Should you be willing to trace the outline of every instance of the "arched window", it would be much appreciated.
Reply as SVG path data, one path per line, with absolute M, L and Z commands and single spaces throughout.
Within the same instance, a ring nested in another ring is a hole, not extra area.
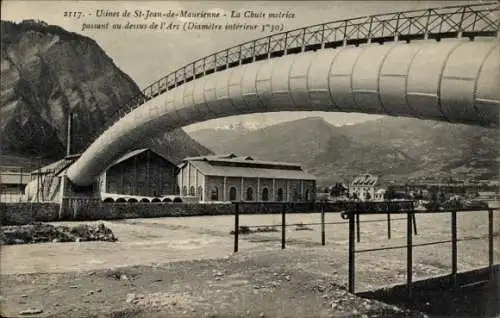
M 186 196 L 187 194 L 187 186 L 183 186 L 182 195 Z
M 262 191 L 262 201 L 268 201 L 269 199 L 269 190 L 266 188 L 265 187 Z
M 200 185 L 198 188 L 198 195 L 200 200 L 203 200 L 203 189 Z
M 253 189 L 252 187 L 248 187 L 247 189 L 246 198 L 247 201 L 253 201 Z
M 283 201 L 283 189 L 281 188 L 279 188 L 277 194 L 277 201 Z
M 196 187 L 192 186 L 190 188 L 189 194 L 190 196 L 194 196 L 195 194 L 195 188 Z
M 237 199 L 237 191 L 235 187 L 231 187 L 229 193 L 229 197 L 230 201 L 236 201 Z
M 176 186 L 176 194 L 180 194 L 180 187 L 178 186 Z
M 211 192 L 211 200 L 214 201 L 218 201 L 218 188 L 216 187 L 214 187 Z

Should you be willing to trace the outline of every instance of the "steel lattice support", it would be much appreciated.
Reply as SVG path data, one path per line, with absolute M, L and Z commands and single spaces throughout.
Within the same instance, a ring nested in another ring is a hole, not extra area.
M 139 95 L 135 96 L 122 107 L 113 113 L 110 120 L 104 125 L 103 131 L 126 114 L 151 99 L 185 83 L 209 74 L 247 63 L 305 51 L 351 45 L 357 45 L 374 42 L 379 43 L 394 41 L 408 41 L 422 39 L 435 39 L 468 37 L 472 40 L 475 36 L 494 36 L 498 35 L 500 5 L 496 3 L 477 4 L 382 14 L 330 22 L 275 34 L 241 44 L 199 59 L 174 71 L 143 89 Z

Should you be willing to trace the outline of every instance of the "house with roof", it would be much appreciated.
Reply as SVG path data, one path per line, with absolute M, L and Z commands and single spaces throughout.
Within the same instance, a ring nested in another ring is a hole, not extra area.
M 0 166 L 0 202 L 23 202 L 25 199 L 24 193 L 27 185 L 31 179 L 30 171 L 26 168 L 14 166 Z
M 364 174 L 355 177 L 351 182 L 349 186 L 349 197 L 352 199 L 358 199 L 362 201 L 367 201 L 375 199 L 375 188 L 378 182 L 378 177 L 370 174 Z
M 249 156 L 238 156 L 234 154 L 220 155 L 193 157 L 186 158 L 178 165 L 179 169 L 177 176 L 178 190 L 181 195 L 197 196 L 202 201 L 233 201 L 256 202 L 311 202 L 315 200 L 316 177 L 308 173 L 298 164 L 282 162 L 274 162 L 257 160 Z

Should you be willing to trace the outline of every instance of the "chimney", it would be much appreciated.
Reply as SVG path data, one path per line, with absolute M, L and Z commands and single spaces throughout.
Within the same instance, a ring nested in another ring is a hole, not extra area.
M 73 115 L 71 111 L 70 112 L 68 115 L 67 123 L 67 127 L 66 150 L 66 155 L 68 158 L 71 154 L 72 133 L 72 123 Z

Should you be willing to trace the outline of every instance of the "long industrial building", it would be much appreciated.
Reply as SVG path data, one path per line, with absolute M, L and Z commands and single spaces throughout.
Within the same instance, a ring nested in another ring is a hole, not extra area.
M 198 196 L 201 201 L 233 201 L 256 202 L 311 202 L 315 200 L 316 177 L 304 171 L 300 165 L 291 163 L 262 161 L 256 160 L 249 156 L 237 156 L 233 154 L 223 155 L 193 157 L 184 159 L 179 166 L 180 169 L 177 178 L 182 195 Z
M 92 191 L 99 192 L 101 199 L 106 202 L 219 202 L 223 201 L 264 202 L 311 202 L 315 201 L 316 177 L 306 172 L 299 164 L 256 160 L 249 156 L 238 156 L 233 154 L 193 157 L 186 158 L 177 165 L 160 154 L 150 149 L 143 148 L 134 150 L 118 158 L 102 172 Z M 26 186 L 25 199 L 31 202 L 61 202 L 62 189 L 61 184 L 67 170 L 79 155 L 73 155 L 31 172 L 32 181 Z

